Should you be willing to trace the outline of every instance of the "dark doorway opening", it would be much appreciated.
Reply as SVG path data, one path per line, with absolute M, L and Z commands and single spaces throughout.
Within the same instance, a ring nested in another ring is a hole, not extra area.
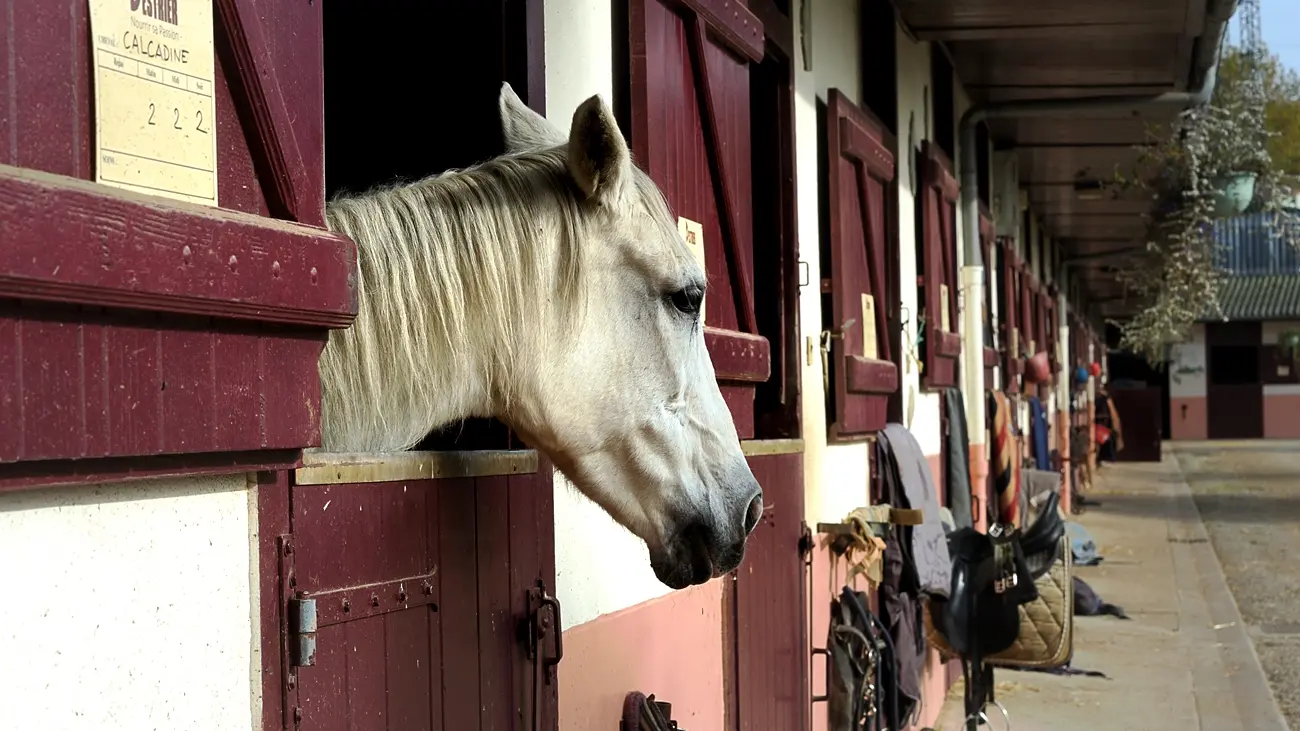
M 1108 390 L 1127 388 L 1158 388 L 1161 394 L 1159 401 L 1160 416 L 1159 421 L 1162 438 L 1168 438 L 1171 433 L 1169 399 L 1169 372 L 1167 366 L 1155 368 L 1143 357 L 1124 351 L 1111 351 L 1107 356 Z
M 498 2 L 446 3 L 402 3 L 391 7 L 357 2 L 323 3 L 324 35 L 325 168 L 327 196 L 416 180 L 452 169 L 464 168 L 500 155 L 505 150 L 497 111 L 501 83 L 508 80 L 521 99 L 535 110 L 544 113 L 540 2 Z M 504 425 L 492 420 L 473 419 L 428 436 L 418 449 L 472 449 L 505 448 L 515 442 Z M 382 38 L 383 68 L 376 68 L 371 55 Z
M 797 242 L 793 140 L 792 61 L 772 42 L 763 61 L 750 67 L 751 168 L 753 205 L 753 264 L 755 312 L 758 331 L 770 340 L 771 378 L 755 387 L 755 438 L 796 438 L 801 436 L 800 365 L 798 326 L 798 299 L 800 288 Z
M 1257 439 L 1264 437 L 1263 388 L 1261 376 L 1262 325 L 1256 322 L 1207 323 L 1206 330 L 1207 364 L 1207 436 L 1211 439 Z
M 459 473 L 346 483 L 289 482 L 289 535 L 295 569 L 272 588 L 322 602 L 317 662 L 286 678 L 282 697 L 293 697 L 304 728 L 335 729 L 374 727 L 474 730 L 516 728 L 521 718 L 539 719 L 528 727 L 551 731 L 557 726 L 556 684 L 533 686 L 544 652 L 530 653 L 524 639 L 539 587 L 554 586 L 554 534 L 551 465 L 539 457 L 536 469 L 487 467 L 456 457 L 442 458 Z M 299 140 L 324 145 L 327 196 L 407 182 L 485 161 L 503 152 L 497 101 L 504 80 L 536 111 L 543 111 L 541 1 L 535 0 L 458 3 L 319 2 L 324 34 L 324 140 Z M 417 446 L 419 450 L 473 450 L 524 446 L 501 424 L 488 419 L 450 425 Z

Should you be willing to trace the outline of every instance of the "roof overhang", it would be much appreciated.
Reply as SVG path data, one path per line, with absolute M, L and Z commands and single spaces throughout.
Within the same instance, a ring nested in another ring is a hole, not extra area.
M 1117 167 L 1134 162 L 1152 129 L 1171 122 L 1185 105 L 1141 103 L 1146 100 L 1204 90 L 1217 61 L 1225 28 L 1238 0 L 895 0 L 904 25 L 917 39 L 935 42 L 950 58 L 973 102 L 991 109 L 1004 105 L 1023 107 L 1060 105 L 1059 110 L 990 115 L 988 123 L 995 146 L 1019 152 L 1021 185 L 1048 233 L 1062 243 L 1088 299 L 1098 305 L 1100 315 L 1121 316 L 1133 305 L 1115 279 L 1113 268 L 1124 265 L 1124 254 L 1112 253 L 1142 242 L 1147 199 L 1138 193 L 1116 198 L 1087 195 L 1078 182 L 1109 179 Z M 1106 98 L 1118 103 L 1097 105 Z

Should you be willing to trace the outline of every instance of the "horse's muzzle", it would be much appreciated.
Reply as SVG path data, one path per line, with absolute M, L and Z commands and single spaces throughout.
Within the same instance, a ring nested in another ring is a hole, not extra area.
M 651 555 L 651 564 L 657 578 L 666 585 L 675 590 L 701 584 L 735 570 L 743 560 L 747 537 L 759 522 L 763 511 L 761 492 L 748 502 L 738 532 L 734 528 L 722 534 L 706 521 L 698 520 L 689 523 L 668 543 L 663 553 Z M 739 541 L 733 538 L 739 534 Z

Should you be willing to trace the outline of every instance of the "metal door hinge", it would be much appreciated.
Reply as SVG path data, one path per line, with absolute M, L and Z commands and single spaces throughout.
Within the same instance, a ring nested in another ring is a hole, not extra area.
M 289 639 L 290 661 L 291 667 L 305 667 L 314 666 L 316 661 L 317 607 L 315 598 L 300 597 L 288 600 Z

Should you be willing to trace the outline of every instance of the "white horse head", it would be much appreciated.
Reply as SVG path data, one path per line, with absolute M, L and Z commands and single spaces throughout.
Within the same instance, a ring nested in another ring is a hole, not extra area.
M 501 90 L 500 109 L 508 154 L 473 168 L 330 203 L 329 225 L 357 241 L 360 262 L 359 313 L 353 328 L 332 333 L 321 360 L 324 448 L 339 451 L 407 450 L 433 429 L 467 417 L 489 416 L 501 419 L 551 459 L 580 490 L 646 543 L 657 578 L 674 589 L 704 582 L 739 566 L 747 536 L 762 515 L 762 492 L 744 458 L 732 418 L 717 386 L 699 315 L 706 278 L 681 237 L 658 187 L 632 163 L 627 145 L 606 104 L 595 95 L 578 108 L 567 136 L 523 104 L 506 84 Z

